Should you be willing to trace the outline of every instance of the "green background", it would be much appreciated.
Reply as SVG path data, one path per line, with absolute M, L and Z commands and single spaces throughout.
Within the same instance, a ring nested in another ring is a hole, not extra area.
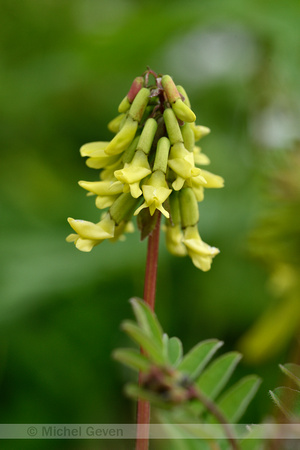
M 166 1 L 28 0 L 0 0 L 0 111 L 1 125 L 0 206 L 1 210 L 0 389 L 0 423 L 134 423 L 134 404 L 123 396 L 123 385 L 135 376 L 110 358 L 113 349 L 129 344 L 120 328 L 121 320 L 133 317 L 128 300 L 132 296 L 142 297 L 146 242 L 140 242 L 138 232 L 117 243 L 106 242 L 86 255 L 64 240 L 70 230 L 66 220 L 68 216 L 97 222 L 99 214 L 93 202 L 77 184 L 78 180 L 97 180 L 97 172 L 87 168 L 79 154 L 79 147 L 86 142 L 111 139 L 107 124 L 117 113 L 118 104 L 127 92 L 134 77 L 142 74 L 148 65 L 157 72 L 169 74 L 187 90 L 199 124 L 211 127 L 212 133 L 201 142 L 202 150 L 213 160 L 209 170 L 225 177 L 225 189 L 207 191 L 200 209 L 199 229 L 203 240 L 221 250 L 208 274 L 198 271 L 188 258 L 177 259 L 166 252 L 163 231 L 161 235 L 157 297 L 157 314 L 166 332 L 181 338 L 186 352 L 200 340 L 215 337 L 225 341 L 224 350 L 235 349 L 238 340 L 273 299 L 266 286 L 268 272 L 250 257 L 248 238 L 266 204 L 265 171 L 274 164 L 274 155 L 290 148 L 299 136 L 300 77 L 299 31 L 300 5 L 297 0 Z M 264 381 L 244 420 L 255 423 L 273 409 L 267 393 L 280 381 L 278 362 L 286 362 L 286 349 L 258 365 L 242 363 L 234 378 L 254 372 L 264 377 Z M 1 442 L 1 448 L 74 449 L 132 448 L 132 441 L 43 441 Z

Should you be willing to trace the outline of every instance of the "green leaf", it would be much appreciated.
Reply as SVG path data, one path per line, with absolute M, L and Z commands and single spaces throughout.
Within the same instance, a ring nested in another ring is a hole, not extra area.
M 236 423 L 244 413 L 250 402 L 256 393 L 261 382 L 261 379 L 255 375 L 251 375 L 243 378 L 229 389 L 222 397 L 217 403 L 217 405 L 226 418 L 229 423 Z M 215 421 L 214 417 L 211 421 Z
M 271 396 L 273 400 L 276 404 L 287 417 L 291 420 L 295 420 L 299 421 L 300 415 L 300 392 L 286 387 L 278 387 L 273 391 L 269 391 Z
M 295 364 L 291 363 L 287 363 L 289 364 L 279 365 L 279 366 L 283 373 L 289 377 L 291 379 L 300 387 L 300 365 Z
M 113 358 L 126 365 L 132 368 L 143 372 L 148 371 L 151 365 L 149 361 L 146 357 L 136 350 L 132 349 L 117 349 L 112 354 Z
M 156 344 L 162 349 L 163 343 L 162 338 L 163 332 L 160 324 L 157 319 L 155 314 L 151 310 L 149 306 L 142 300 L 133 297 L 130 301 L 134 311 L 137 321 L 139 325 Z
M 125 321 L 122 325 L 122 329 L 138 344 L 142 347 L 142 348 L 147 354 L 150 360 L 151 360 L 155 363 L 162 364 L 164 363 L 164 359 L 162 349 L 149 337 L 147 333 L 133 322 L 129 321 Z
M 211 340 L 206 340 L 199 343 L 190 350 L 184 357 L 178 367 L 178 371 L 179 370 L 189 375 L 193 379 L 197 378 L 204 367 L 212 357 L 217 350 L 223 345 L 223 342 L 216 339 L 209 339 Z
M 168 339 L 167 348 L 168 359 L 170 364 L 174 367 L 175 367 L 179 364 L 182 359 L 183 349 L 182 343 L 179 338 L 175 337 L 173 337 Z
M 196 384 L 201 391 L 209 398 L 213 400 L 217 397 L 228 381 L 240 360 L 242 356 L 239 352 L 231 352 L 223 355 L 218 358 L 213 362 L 209 366 L 201 375 L 197 380 Z M 197 406 L 195 403 L 195 409 L 199 412 L 204 408 L 201 403 L 197 403 Z
M 197 429 L 194 425 L 192 430 L 190 430 L 189 424 L 174 424 L 169 421 L 163 424 L 163 427 L 172 443 L 174 439 L 174 443 L 178 443 L 178 446 L 173 447 L 179 450 L 209 450 L 212 448 L 206 440 L 213 440 L 213 436 L 208 434 L 205 428 L 201 424 L 197 424 Z M 168 450 L 170 448 L 168 442 Z

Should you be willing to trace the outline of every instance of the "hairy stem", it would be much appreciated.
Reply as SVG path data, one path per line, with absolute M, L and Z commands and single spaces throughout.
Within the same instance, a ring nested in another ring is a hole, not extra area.
M 147 254 L 144 289 L 144 300 L 150 307 L 152 311 L 154 311 L 156 288 L 157 270 L 159 247 L 160 221 L 161 215 L 159 211 L 158 213 L 157 221 L 153 232 L 149 235 L 148 240 Z M 139 398 L 137 408 L 137 429 L 136 450 L 148 450 L 149 446 L 150 411 L 150 406 L 149 402 Z M 141 375 L 140 373 L 139 381 L 141 381 Z M 139 437 L 143 435 L 143 438 Z

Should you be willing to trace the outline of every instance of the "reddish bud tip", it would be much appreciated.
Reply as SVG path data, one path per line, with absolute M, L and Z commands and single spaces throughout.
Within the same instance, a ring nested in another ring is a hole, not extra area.
M 144 78 L 142 77 L 136 77 L 133 82 L 129 91 L 127 95 L 127 97 L 130 103 L 132 103 L 137 94 L 143 86 L 144 84 Z

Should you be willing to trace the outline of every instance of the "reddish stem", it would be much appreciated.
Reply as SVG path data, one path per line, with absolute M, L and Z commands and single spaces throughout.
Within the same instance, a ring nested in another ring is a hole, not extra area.
M 144 299 L 147 304 L 149 304 L 150 308 L 154 311 L 155 299 L 156 289 L 157 269 L 158 261 L 159 245 L 160 223 L 161 214 L 158 212 L 157 222 L 153 231 L 148 238 L 147 258 L 146 265 L 145 277 L 144 290 Z
M 159 211 L 158 214 L 157 221 L 153 231 L 148 238 L 148 242 L 144 289 L 144 300 L 150 307 L 154 311 L 156 288 L 157 270 L 159 247 L 160 221 L 161 215 Z M 150 411 L 150 406 L 149 402 L 139 398 L 137 408 L 137 431 L 136 450 L 148 450 L 149 446 Z M 141 382 L 141 373 L 139 377 L 139 382 Z

